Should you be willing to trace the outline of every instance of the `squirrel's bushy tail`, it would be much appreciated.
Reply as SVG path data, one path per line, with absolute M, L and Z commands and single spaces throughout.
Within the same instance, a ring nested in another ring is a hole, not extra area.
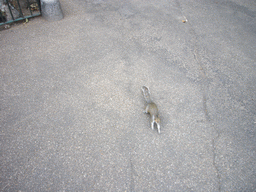
M 141 87 L 143 88 L 141 88 L 143 92 L 144 97 L 147 103 L 151 103 L 152 101 L 150 95 L 150 93 L 148 87 L 144 86 Z

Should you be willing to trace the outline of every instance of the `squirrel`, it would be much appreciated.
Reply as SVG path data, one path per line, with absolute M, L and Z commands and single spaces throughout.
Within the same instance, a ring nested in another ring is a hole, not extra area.
M 146 108 L 144 112 L 147 113 L 149 113 L 151 116 L 151 127 L 153 131 L 154 129 L 154 124 L 156 123 L 159 135 L 160 133 L 160 118 L 158 116 L 158 110 L 157 106 L 151 99 L 149 90 L 146 86 L 142 86 L 142 88 L 141 88 L 145 99 L 147 103 L 147 104 Z

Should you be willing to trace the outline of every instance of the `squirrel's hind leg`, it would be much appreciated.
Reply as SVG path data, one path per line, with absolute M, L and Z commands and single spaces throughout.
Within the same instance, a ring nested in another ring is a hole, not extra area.
M 157 125 L 158 132 L 160 135 L 160 124 L 158 122 Z
M 154 123 L 156 122 L 152 121 L 151 123 L 151 127 L 153 131 L 154 129 Z

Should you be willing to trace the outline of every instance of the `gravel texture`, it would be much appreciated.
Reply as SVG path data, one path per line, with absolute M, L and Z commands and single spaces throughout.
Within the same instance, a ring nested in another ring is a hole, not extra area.
M 0 32 L 1 87 L 0 136 L 1 155 L 0 160 L 0 191 L 126 191 L 225 191 L 249 192 L 256 191 L 256 93 L 256 2 L 249 0 L 196 0 L 156 1 L 136 0 L 119 1 L 115 0 L 60 0 L 65 19 L 55 22 L 48 22 L 40 17 L 32 19 L 26 24 L 20 24 Z M 141 90 L 142 85 L 149 86 L 153 99 L 159 108 L 161 120 L 161 134 L 151 130 L 149 116 L 143 113 L 145 103 Z

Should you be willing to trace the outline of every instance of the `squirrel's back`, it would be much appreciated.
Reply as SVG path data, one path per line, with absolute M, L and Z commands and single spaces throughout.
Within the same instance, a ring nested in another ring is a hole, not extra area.
M 151 103 L 152 101 L 150 95 L 149 89 L 145 86 L 141 86 L 143 87 L 141 88 L 143 92 L 144 97 L 147 103 Z
M 144 97 L 147 103 L 146 110 L 145 108 L 145 113 L 149 113 L 151 116 L 151 127 L 153 131 L 154 127 L 154 123 L 155 124 L 157 125 L 158 133 L 160 133 L 160 118 L 158 116 L 158 109 L 156 105 L 151 99 L 149 90 L 146 86 L 142 86 L 142 89 Z

